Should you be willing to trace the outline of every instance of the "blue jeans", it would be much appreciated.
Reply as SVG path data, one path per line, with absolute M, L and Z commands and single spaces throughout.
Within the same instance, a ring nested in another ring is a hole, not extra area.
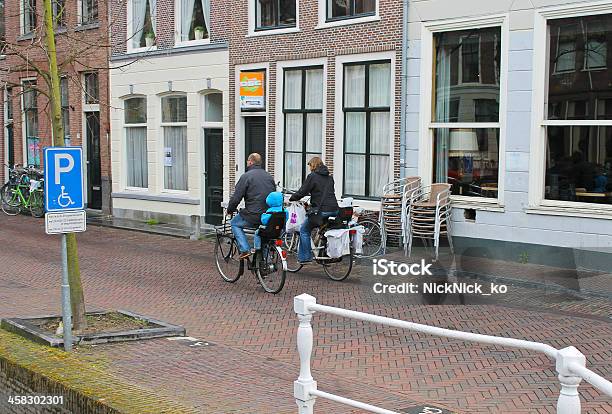
M 250 251 L 250 245 L 246 235 L 245 234 L 243 228 L 252 228 L 256 226 L 247 221 L 238 213 L 230 222 L 233 234 L 237 242 L 240 253 L 242 253 Z
M 254 237 L 254 249 L 256 250 L 260 250 L 261 248 L 261 237 L 259 234 L 260 229 L 259 231 L 259 229 L 255 232 Z
M 312 227 L 309 222 L 308 217 L 306 219 L 302 225 L 300 229 L 300 242 L 298 248 L 298 261 L 302 262 L 311 261 L 312 259 L 311 236 Z M 321 213 L 324 218 L 335 216 L 339 213 L 335 211 L 333 212 L 323 212 Z

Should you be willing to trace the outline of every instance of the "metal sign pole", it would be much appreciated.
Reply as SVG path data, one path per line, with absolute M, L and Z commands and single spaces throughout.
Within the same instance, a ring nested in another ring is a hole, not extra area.
M 64 344 L 64 348 L 66 352 L 70 352 L 72 349 L 72 315 L 70 297 L 70 291 L 68 273 L 67 250 L 67 239 L 66 234 L 61 234 L 62 276 L 62 283 L 61 287 L 62 301 L 63 336 Z

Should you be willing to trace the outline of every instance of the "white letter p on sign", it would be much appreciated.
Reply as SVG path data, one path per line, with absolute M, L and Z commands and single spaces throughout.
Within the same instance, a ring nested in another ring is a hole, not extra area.
M 60 185 L 60 177 L 61 173 L 65 173 L 69 172 L 73 169 L 74 165 L 74 158 L 69 154 L 55 154 L 55 173 L 54 180 L 56 185 Z M 61 160 L 67 160 L 69 165 L 61 167 Z

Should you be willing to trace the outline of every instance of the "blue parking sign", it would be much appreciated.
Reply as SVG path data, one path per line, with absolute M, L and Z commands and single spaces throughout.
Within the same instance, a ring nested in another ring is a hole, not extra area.
M 45 208 L 47 212 L 62 211 L 80 210 L 84 209 L 83 179 L 82 160 L 82 147 L 49 147 L 44 149 L 44 157 L 45 201 Z

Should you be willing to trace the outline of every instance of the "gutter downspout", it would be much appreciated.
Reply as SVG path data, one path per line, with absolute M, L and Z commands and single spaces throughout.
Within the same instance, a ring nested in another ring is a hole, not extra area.
M 402 38 L 402 52 L 401 57 L 402 61 L 401 70 L 401 91 L 400 114 L 400 177 L 402 178 L 406 177 L 406 149 L 407 145 L 406 140 L 406 124 L 407 90 L 407 79 L 408 75 L 407 71 L 408 57 L 407 59 L 408 45 L 408 12 L 409 0 L 403 0 L 403 15 Z

